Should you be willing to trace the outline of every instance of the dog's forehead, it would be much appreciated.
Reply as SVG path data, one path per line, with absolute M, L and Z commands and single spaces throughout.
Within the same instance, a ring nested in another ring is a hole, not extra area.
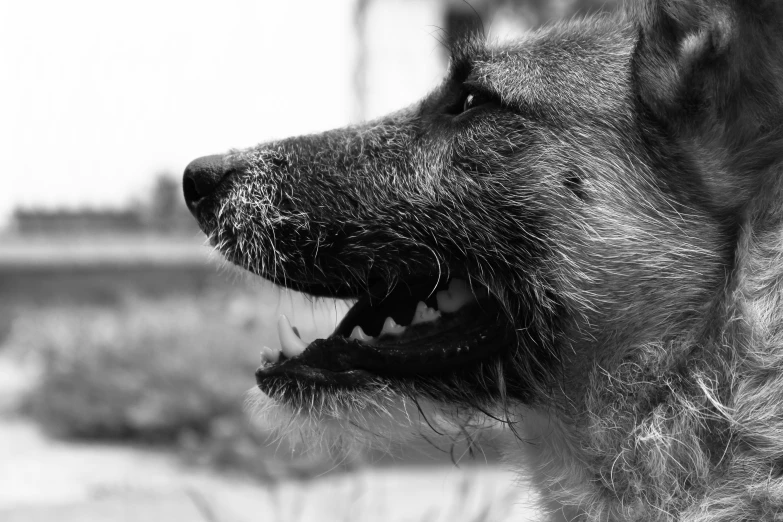
M 537 114 L 574 115 L 580 117 L 588 113 L 597 116 L 623 114 L 627 112 L 631 83 L 631 57 L 634 44 L 634 33 L 625 25 L 607 20 L 593 20 L 562 24 L 529 33 L 512 44 L 498 47 L 489 47 L 473 59 L 472 76 L 498 94 L 506 104 L 528 110 Z

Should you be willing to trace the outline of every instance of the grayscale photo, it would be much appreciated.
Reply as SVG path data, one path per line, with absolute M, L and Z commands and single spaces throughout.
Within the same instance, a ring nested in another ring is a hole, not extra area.
M 132 2 L 32 0 L 0 3 L 0 152 L 4 164 L 0 194 L 0 522 L 742 522 L 783 520 L 783 2 L 776 0 L 140 0 Z

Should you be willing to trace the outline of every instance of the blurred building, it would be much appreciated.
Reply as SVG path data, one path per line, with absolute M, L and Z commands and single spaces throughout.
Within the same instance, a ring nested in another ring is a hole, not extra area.
M 25 235 L 37 235 L 52 234 L 56 235 L 79 234 L 93 234 L 123 232 L 129 233 L 143 230 L 142 222 L 138 213 L 131 210 L 97 209 L 85 209 L 71 210 L 59 209 L 55 210 L 37 209 L 17 209 L 14 214 L 14 227 L 18 233 Z
M 179 180 L 167 173 L 162 173 L 157 176 L 154 185 L 147 199 L 125 208 L 91 208 L 69 209 L 19 208 L 15 210 L 12 219 L 12 230 L 22 236 L 41 235 L 67 236 L 72 235 L 83 236 L 113 234 L 130 234 L 149 233 L 182 234 L 192 235 L 199 231 L 196 223 L 184 204 Z

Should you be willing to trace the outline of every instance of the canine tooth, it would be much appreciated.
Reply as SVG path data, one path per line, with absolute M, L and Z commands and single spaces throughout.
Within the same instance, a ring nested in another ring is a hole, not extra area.
M 282 353 L 286 355 L 289 358 L 295 357 L 303 352 L 308 345 L 298 337 L 294 331 L 288 319 L 285 315 L 281 315 L 278 320 L 278 332 L 282 350 Z
M 456 311 L 466 304 L 476 299 L 466 281 L 455 278 L 450 281 L 447 290 L 443 291 L 437 292 L 436 297 L 439 311 L 448 313 Z
M 393 335 L 399 335 L 405 331 L 406 327 L 401 325 L 397 324 L 392 317 L 387 317 L 383 325 L 380 335 L 388 334 Z
M 274 363 L 278 361 L 280 356 L 281 350 L 279 349 L 274 349 L 266 346 L 262 346 L 261 351 L 262 362 L 269 362 Z
M 411 324 L 412 325 L 429 322 L 432 322 L 436 320 L 441 317 L 441 312 L 432 308 L 428 307 L 424 302 L 420 301 L 417 305 Z
M 348 339 L 353 339 L 358 340 L 362 342 L 369 342 L 375 339 L 374 338 L 366 334 L 361 327 L 361 326 L 356 325 L 352 331 Z

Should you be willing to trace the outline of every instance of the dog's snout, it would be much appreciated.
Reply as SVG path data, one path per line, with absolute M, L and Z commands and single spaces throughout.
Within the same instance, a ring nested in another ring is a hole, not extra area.
M 223 156 L 219 155 L 212 155 L 198 158 L 194 160 L 186 167 L 183 177 L 183 191 L 186 202 L 189 209 L 194 212 L 197 204 L 204 198 L 212 194 L 221 181 L 229 171 L 226 167 L 223 160 Z

